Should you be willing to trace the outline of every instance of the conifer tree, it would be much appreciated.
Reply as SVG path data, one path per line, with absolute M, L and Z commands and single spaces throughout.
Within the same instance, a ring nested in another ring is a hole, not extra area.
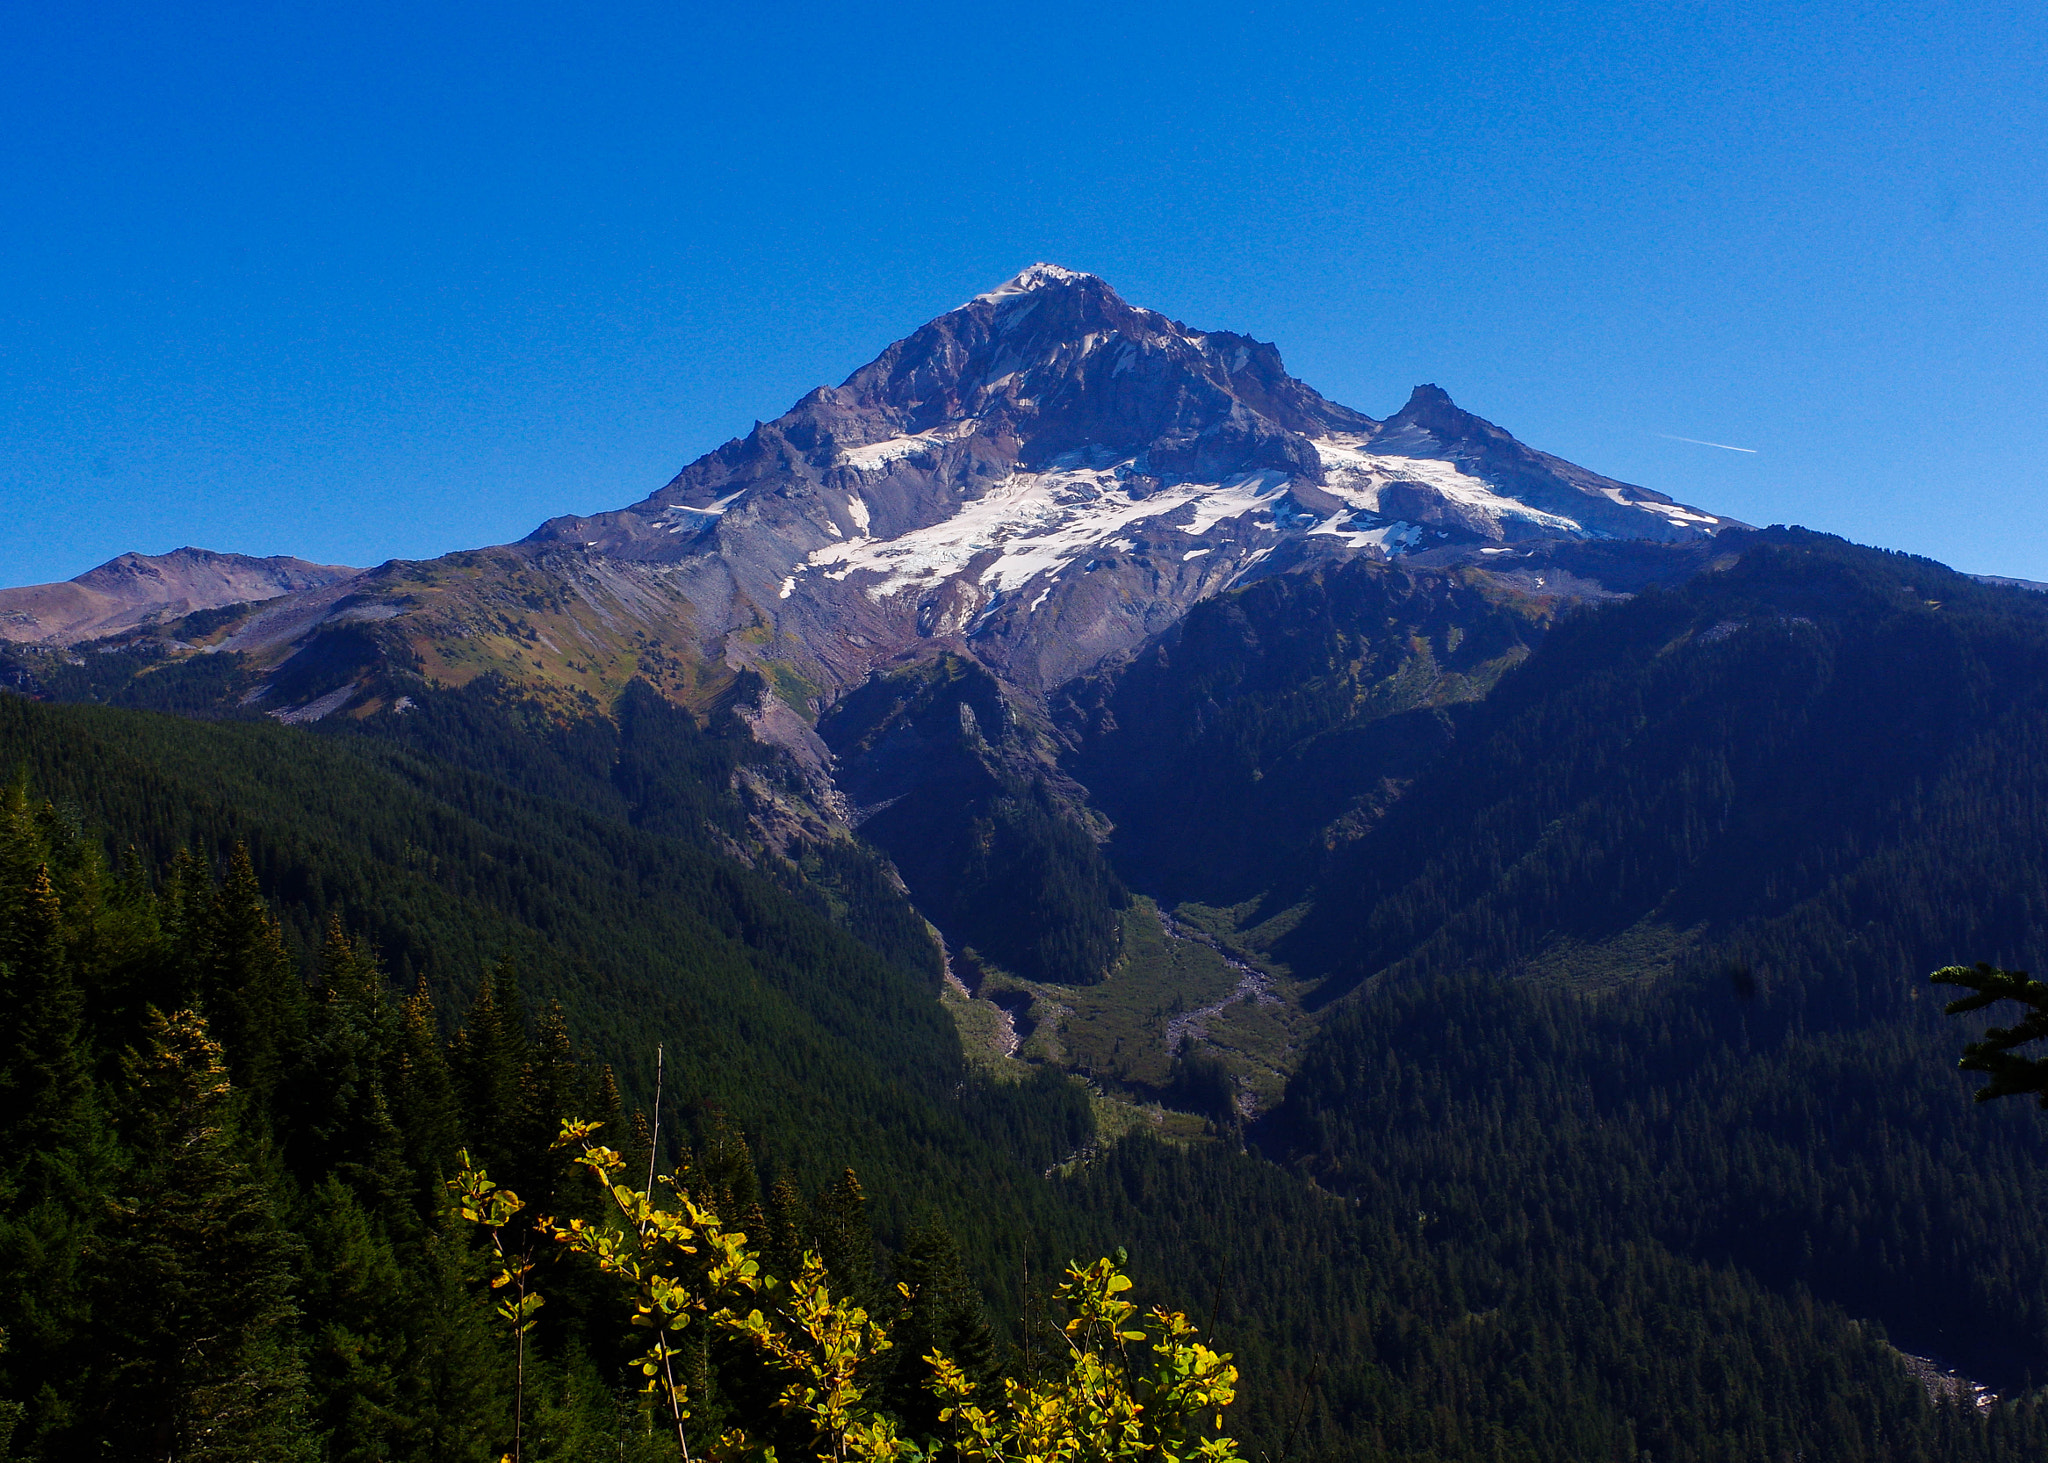
M 407 1334 L 416 1318 L 412 1282 L 381 1227 L 347 1184 L 330 1174 L 308 1194 L 297 1228 L 306 1245 L 305 1284 L 301 1302 L 306 1315 L 309 1378 L 314 1396 L 314 1422 L 329 1441 L 325 1454 L 330 1463 L 352 1463 L 387 1458 L 410 1427 L 402 1404 L 400 1375 L 408 1354 Z
M 237 1103 L 222 1048 L 197 1013 L 151 1014 L 146 1052 L 132 1063 L 134 1167 L 92 1256 L 102 1357 L 81 1431 L 114 1457 L 279 1461 L 313 1456 L 303 1370 L 294 1349 L 291 1246 L 237 1119 Z
M 423 1219 L 442 1208 L 442 1182 L 460 1145 L 460 1122 L 458 1098 L 425 976 L 419 975 L 415 989 L 402 1006 L 391 1101 L 396 1122 L 404 1136 L 407 1163 L 416 1177 L 415 1200 Z
M 524 1125 L 519 1141 L 526 1152 L 537 1154 L 549 1152 L 563 1114 L 583 1110 L 591 1093 L 559 1002 L 550 1002 L 542 1012 L 523 1073 L 521 1097 Z M 574 1171 L 565 1155 L 549 1161 L 530 1191 L 532 1198 L 550 1212 L 560 1208 L 558 1198 Z M 581 1198 L 585 1187 L 578 1184 L 573 1191 Z
M 366 940 L 345 934 L 338 915 L 331 915 L 321 956 L 319 1000 L 314 1008 L 309 1062 L 302 1088 L 294 1167 L 304 1176 L 332 1173 L 347 1182 L 380 1224 L 401 1235 L 413 1229 L 413 1178 L 406 1161 L 406 1145 L 387 1098 L 387 1084 L 399 1075 L 399 1015 L 389 998 L 382 966 Z
M 812 1207 L 813 1244 L 839 1291 L 853 1302 L 871 1310 L 877 1306 L 878 1288 L 875 1266 L 875 1241 L 865 1193 L 852 1168 L 844 1170 L 839 1180 L 822 1191 Z
M 528 1152 L 522 1140 L 531 1135 L 527 1084 L 531 1055 L 526 1016 L 518 988 L 516 970 L 509 955 L 494 962 L 481 981 L 456 1040 L 453 1063 L 461 1097 L 463 1129 L 474 1150 L 490 1159 L 494 1166 L 531 1186 Z
M 62 935 L 62 913 L 47 864 L 38 864 L 20 887 L 7 891 L 9 908 L 0 915 L 0 1009 L 8 1014 L 0 1040 L 0 1163 L 63 1145 L 78 1137 L 87 1095 L 87 1063 L 81 1047 L 82 1000 L 67 960 Z
M 100 1214 L 100 1195 L 119 1159 L 90 1080 L 78 989 L 64 938 L 65 911 L 50 877 L 47 839 L 18 787 L 4 809 L 4 850 L 0 856 L 0 944 L 8 960 L 0 969 L 0 1073 L 0 1327 L 10 1343 L 0 1358 L 0 1382 L 21 1408 L 14 1418 L 23 1444 L 62 1433 L 70 1417 L 91 1309 L 81 1259 Z
M 929 1223 L 913 1229 L 891 1264 L 897 1281 L 909 1291 L 908 1303 L 895 1331 L 894 1364 L 888 1390 L 891 1408 L 915 1435 L 930 1436 L 938 1432 L 940 1405 L 927 1386 L 930 1371 L 922 1359 L 936 1351 L 951 1359 L 971 1384 L 981 1387 L 996 1377 L 999 1368 L 994 1335 L 980 1295 L 968 1277 L 957 1241 L 941 1224 Z
M 246 843 L 234 845 L 226 877 L 191 930 L 200 1004 L 227 1058 L 233 1083 L 251 1098 L 258 1112 L 266 1110 L 288 1071 L 302 1058 L 307 1024 L 307 994 L 284 943 L 282 931 L 263 896 Z
M 810 1208 L 797 1185 L 788 1178 L 776 1179 L 769 1191 L 767 1227 L 763 1249 L 765 1261 L 774 1274 L 798 1274 L 804 1250 L 816 1248 L 812 1236 L 813 1220 Z

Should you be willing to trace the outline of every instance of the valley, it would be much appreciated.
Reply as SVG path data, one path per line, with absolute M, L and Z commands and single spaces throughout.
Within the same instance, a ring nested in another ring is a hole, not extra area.
M 204 1013 L 241 1153 L 229 1166 L 277 1306 L 235 1320 L 280 1402 L 334 1457 L 497 1457 L 508 1351 L 483 1298 L 481 1237 L 451 1237 L 443 1185 L 458 1147 L 546 1205 L 580 1204 L 554 1138 L 564 1117 L 599 1114 L 638 1174 L 666 1164 L 790 1272 L 810 1250 L 838 1295 L 971 1352 L 987 1396 L 1041 1365 L 1060 1266 L 1122 1251 L 1143 1297 L 1194 1316 L 1243 1370 L 1230 1426 L 1246 1457 L 1430 1463 L 1700 1463 L 1827 1458 L 2008 1463 L 2048 1446 L 2048 1128 L 2013 1104 L 1972 1105 L 1928 971 L 1956 961 L 2039 969 L 2048 890 L 2048 597 L 1794 527 L 1754 528 L 1534 450 L 1426 384 L 1385 420 L 1336 404 L 1286 373 L 1275 346 L 1138 308 L 1097 277 L 1042 264 L 938 317 L 623 509 L 549 519 L 523 541 L 368 569 L 170 556 L 14 595 L 0 667 L 0 755 L 18 772 L 0 833 L 0 982 L 41 1024 L 0 1056 L 9 1090 L 43 1094 L 0 1120 L 1 1407 L 35 1458 L 122 1437 L 155 1332 L 99 1330 L 144 1192 L 184 1201 L 138 1054 L 164 1049 L 163 1007 Z M 611 1290 L 553 1256 L 531 1359 L 561 1457 L 622 1456 L 638 1412 Z M 686 1356 L 712 1425 L 769 1416 L 764 1372 L 698 1332 Z M 901 1357 L 864 1373 L 904 1425 L 937 1437 L 938 1413 Z M 464 1440 L 421 1443 L 446 1416 Z

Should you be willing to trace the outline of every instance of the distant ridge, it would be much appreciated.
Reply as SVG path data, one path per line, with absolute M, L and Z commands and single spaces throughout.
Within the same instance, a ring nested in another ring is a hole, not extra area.
M 67 645 L 121 633 L 205 609 L 273 599 L 290 593 L 329 586 L 360 573 L 353 567 L 319 564 L 288 556 L 257 557 L 220 553 L 188 546 L 163 555 L 124 553 L 66 582 L 0 589 L 0 638 L 11 642 Z
M 2013 588 L 2038 593 L 2048 593 L 2048 582 L 2035 581 L 2021 578 L 2002 576 L 1977 574 L 1968 576 L 1977 582 L 1994 586 Z

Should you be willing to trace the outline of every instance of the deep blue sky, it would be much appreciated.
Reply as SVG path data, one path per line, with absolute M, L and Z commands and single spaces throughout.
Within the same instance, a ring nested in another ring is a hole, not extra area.
M 1385 416 L 1422 380 L 1546 450 L 1755 523 L 1799 522 L 1983 571 L 2048 579 L 2047 27 L 2038 4 L 1275 4 L 683 5 L 328 3 L 16 4 L 0 11 L 0 584 L 68 577 L 122 550 L 199 546 L 363 564 L 518 538 L 545 516 L 636 501 L 687 460 L 857 366 L 898 335 L 1040 258 L 1103 274 L 1137 304 L 1277 341 L 1292 371 L 1343 402 Z M 1660 433 L 1756 448 L 1749 456 L 1667 440 Z

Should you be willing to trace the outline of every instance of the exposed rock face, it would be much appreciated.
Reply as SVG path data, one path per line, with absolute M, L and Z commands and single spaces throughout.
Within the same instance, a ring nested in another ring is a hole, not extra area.
M 1712 534 L 1730 522 L 1534 451 L 1426 385 L 1386 423 L 1330 401 L 1286 373 L 1275 347 L 1237 334 L 1198 331 L 1124 301 L 1100 278 L 1041 264 L 928 324 L 834 388 L 818 388 L 783 416 L 699 459 L 647 500 L 618 512 L 550 520 L 526 544 L 667 565 L 713 647 L 747 658 L 734 632 L 775 641 L 821 685 L 837 689 L 928 641 L 970 653 L 1016 685 L 1045 690 L 1134 648 L 1222 588 L 1318 560 L 1550 538 L 1680 541 Z
M 0 590 L 0 637 L 13 642 L 65 645 L 125 632 L 201 610 L 272 599 L 341 582 L 361 572 L 349 567 L 317 564 L 286 556 L 259 558 L 186 547 L 158 557 L 127 552 L 67 582 Z
M 819 770 L 830 759 L 808 724 L 871 673 L 956 653 L 984 666 L 1022 706 L 1129 653 L 1178 624 L 1195 603 L 1258 578 L 1353 559 L 1420 559 L 1440 569 L 1465 560 L 1499 571 L 1560 544 L 1672 545 L 1708 539 L 1731 522 L 1531 450 L 1427 385 L 1386 422 L 1330 401 L 1286 373 L 1275 347 L 1235 333 L 1200 331 L 1124 301 L 1101 279 L 1043 263 L 930 322 L 833 388 L 817 388 L 782 416 L 698 459 L 643 502 L 610 513 L 550 520 L 521 543 L 362 572 L 183 551 L 156 561 L 130 556 L 66 586 L 15 592 L 12 639 L 75 639 L 236 600 L 268 600 L 206 649 L 243 652 L 267 679 L 250 701 L 282 716 L 380 704 L 408 687 L 376 688 L 381 671 L 456 686 L 485 673 L 606 706 L 635 677 L 675 699 L 702 705 L 752 670 L 789 717 L 762 701 L 757 732 Z M 1555 587 L 1531 569 L 1531 593 Z

